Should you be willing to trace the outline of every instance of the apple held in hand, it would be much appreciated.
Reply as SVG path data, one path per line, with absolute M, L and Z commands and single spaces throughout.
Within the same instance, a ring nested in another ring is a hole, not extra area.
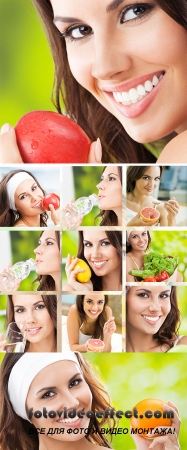
M 59 208 L 60 204 L 60 199 L 57 195 L 53 193 L 48 193 L 50 194 L 46 194 L 42 201 L 42 205 L 44 209 L 49 211 L 49 204 L 51 204 L 53 205 L 55 210 L 57 210 Z
M 86 162 L 90 148 L 91 141 L 80 126 L 67 117 L 55 112 L 47 111 L 33 111 L 23 116 L 18 122 L 15 128 L 17 140 L 17 142 L 23 162 L 28 163 L 81 163 Z

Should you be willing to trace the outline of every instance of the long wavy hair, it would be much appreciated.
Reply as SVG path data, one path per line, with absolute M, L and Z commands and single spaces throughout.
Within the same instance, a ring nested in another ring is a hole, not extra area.
M 57 297 L 54 295 L 41 295 L 43 301 L 47 310 L 52 321 L 54 326 L 55 336 L 55 342 L 56 344 L 57 332 Z M 12 295 L 8 295 L 7 301 L 6 312 L 6 328 L 11 322 L 15 322 L 14 310 L 14 306 L 13 302 Z M 27 341 L 25 351 L 28 351 L 29 347 L 29 341 Z M 37 298 L 37 293 L 32 295 L 36 295 L 36 300 Z M 17 326 L 17 331 L 20 331 L 18 327 Z M 24 297 L 28 296 L 26 294 Z
M 97 319 L 95 324 L 95 328 L 92 338 L 99 339 L 103 339 L 103 328 L 106 321 L 107 320 L 106 309 L 105 309 L 108 304 L 108 295 L 104 295 L 104 306 L 102 311 L 99 315 Z M 84 310 L 83 305 L 85 295 L 77 295 L 76 300 L 76 304 L 78 312 L 80 319 L 81 324 L 85 322 L 86 324 L 86 314 Z
M 127 169 L 127 193 L 132 193 L 134 190 L 136 185 L 136 181 L 140 179 L 142 179 L 141 178 L 149 167 L 150 166 L 128 166 Z M 161 178 L 163 171 L 163 167 L 161 166 L 159 166 L 160 170 L 160 178 Z
M 118 254 L 122 261 L 122 232 L 120 231 L 105 231 L 107 237 L 113 247 L 115 247 Z M 83 238 L 84 240 L 83 231 L 79 231 L 78 234 L 79 238 L 78 247 L 78 252 L 77 257 L 84 260 L 89 266 L 88 261 L 86 259 L 84 255 L 84 245 Z M 91 272 L 92 273 L 91 278 L 92 284 L 93 282 L 93 287 L 95 291 L 102 291 L 102 277 L 96 275 L 90 266 L 89 265 Z
M 136 142 L 128 135 L 119 121 L 100 104 L 93 96 L 93 95 L 80 85 L 75 79 L 71 73 L 67 57 L 65 40 L 58 31 L 53 22 L 53 12 L 51 4 L 49 0 L 32 0 L 32 1 L 38 12 L 43 23 L 50 44 L 55 66 L 55 74 L 53 90 L 53 101 L 59 114 L 64 106 L 67 115 L 78 123 L 85 131 L 92 141 L 95 141 L 99 136 L 101 140 L 103 151 L 103 155 L 102 159 L 104 163 L 114 162 L 131 163 L 151 163 L 156 161 L 156 158 L 146 149 L 144 145 Z M 187 7 L 186 0 L 157 0 L 157 4 L 174 20 L 187 30 Z M 165 141 L 160 140 L 159 144 L 162 149 L 165 144 Z
M 33 282 L 32 284 L 36 282 L 38 282 L 40 283 L 38 287 L 37 286 L 37 291 L 55 291 L 55 282 L 52 276 L 50 275 L 39 275 Z M 55 235 L 59 250 L 60 253 L 60 233 L 59 231 L 55 231 Z M 40 237 L 42 236 L 43 232 L 43 230 L 40 235 Z
M 15 413 L 10 402 L 8 394 L 8 382 L 11 371 L 15 364 L 24 355 L 20 354 L 6 354 L 4 357 L 1 368 L 1 382 L 0 389 L 2 401 L 0 407 L 1 431 L 1 436 L 0 441 L 2 450 L 12 450 L 13 448 L 17 450 L 39 450 L 39 442 L 35 427 L 28 421 L 21 418 Z M 92 367 L 83 357 L 83 356 L 76 352 L 77 358 L 81 367 L 82 374 L 90 389 L 92 394 L 92 403 L 91 410 L 95 411 L 99 410 L 103 411 L 107 408 L 111 408 L 111 402 L 109 396 Z M 100 432 L 102 427 L 106 424 L 111 428 L 115 425 L 115 420 L 102 418 L 99 422 L 94 414 L 94 418 L 89 421 L 88 433 L 84 436 L 88 441 L 107 448 L 112 448 L 105 435 Z
M 117 226 L 118 224 L 118 218 L 116 214 L 113 210 L 100 210 L 100 213 L 95 217 L 95 221 L 98 217 L 101 217 L 102 219 L 100 223 L 100 226 L 105 226 L 103 225 L 110 226 L 112 225 Z M 119 178 L 120 178 L 121 184 L 122 186 L 122 166 L 117 166 Z M 102 171 L 102 175 L 103 174 L 107 166 L 105 166 Z
M 41 186 L 35 176 L 30 172 L 25 170 L 20 169 L 14 170 L 13 170 L 4 176 L 4 177 L 0 183 L 0 200 L 1 198 L 0 205 L 0 227 L 13 227 L 21 216 L 18 211 L 16 215 L 10 207 L 8 195 L 7 190 L 7 184 L 10 179 L 16 174 L 20 172 L 24 172 L 30 175 L 34 180 L 45 196 L 46 192 L 45 191 Z M 43 212 L 40 216 L 40 226 L 42 227 L 46 227 L 47 225 L 48 216 L 46 212 Z
M 177 336 L 178 336 L 178 332 L 180 325 L 180 312 L 178 308 L 177 295 L 177 287 L 172 285 L 171 290 L 170 301 L 171 305 L 171 309 L 164 322 L 158 331 L 158 332 L 153 335 L 154 339 L 158 342 L 159 345 L 167 344 L 171 349 L 173 347 Z M 126 295 L 127 301 L 130 290 L 128 287 Z M 128 304 L 127 307 L 128 309 Z

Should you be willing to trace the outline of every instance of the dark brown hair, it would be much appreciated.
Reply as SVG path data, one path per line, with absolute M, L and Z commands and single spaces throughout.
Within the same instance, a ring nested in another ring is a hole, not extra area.
M 129 253 L 132 249 L 132 247 L 130 243 L 129 244 L 126 238 L 126 253 Z M 148 240 L 148 244 L 146 250 L 150 248 L 149 247 L 151 244 L 151 237 L 149 232 L 147 229 Z M 135 231 L 140 231 L 142 230 L 138 230 L 138 229 Z
M 158 341 L 159 345 L 167 344 L 170 348 L 172 348 L 176 339 L 180 325 L 180 312 L 178 308 L 177 297 L 177 290 L 176 286 L 172 286 L 171 289 L 170 301 L 171 305 L 171 309 L 164 322 L 161 326 L 157 333 L 156 332 L 153 336 L 156 341 Z M 128 289 L 126 296 L 128 300 L 129 293 L 130 289 Z
M 95 221 L 98 217 L 101 217 L 102 219 L 100 223 L 100 226 L 110 226 L 112 225 L 117 226 L 118 224 L 118 218 L 116 214 L 113 210 L 100 210 L 100 213 L 95 217 Z M 121 184 L 122 186 L 122 166 L 117 166 L 119 178 L 120 178 Z M 102 175 L 107 167 L 107 166 L 105 166 L 102 171 Z
M 85 89 L 76 81 L 71 72 L 67 58 L 65 39 L 60 34 L 53 22 L 53 12 L 51 4 L 49 0 L 32 0 L 44 24 L 52 52 L 55 65 L 54 98 L 54 102 L 57 109 L 61 114 L 61 99 L 66 111 L 67 115 L 78 123 L 85 131 L 92 141 L 95 141 L 99 136 L 101 140 L 103 151 L 103 155 L 102 159 L 104 163 L 113 162 L 149 163 L 157 161 L 156 158 L 141 144 L 134 141 L 126 132 L 118 120 L 111 114 Z M 187 29 L 187 9 L 186 0 L 169 0 L 157 0 L 158 5 L 171 17 L 182 26 Z
M 55 282 L 52 276 L 50 275 L 39 275 L 33 282 L 33 283 L 38 282 L 40 283 L 37 289 L 37 291 L 55 291 Z M 55 231 L 55 235 L 59 250 L 60 253 L 60 233 L 59 231 Z M 44 232 L 43 230 L 40 235 L 40 238 Z M 60 268 L 60 263 L 59 266 Z
M 104 306 L 102 311 L 99 315 L 97 319 L 95 324 L 95 328 L 92 338 L 99 339 L 103 339 L 103 328 L 106 321 L 107 320 L 106 311 L 105 309 L 108 304 L 108 295 L 103 295 L 102 291 L 101 293 L 104 297 Z M 83 303 L 85 296 L 86 295 L 77 295 L 76 300 L 76 304 L 81 323 L 86 322 L 86 314 L 83 307 Z M 94 295 L 92 292 L 91 295 Z
M 55 334 L 55 341 L 56 343 L 57 329 L 57 297 L 54 295 L 41 295 L 43 301 L 52 321 L 54 326 Z M 7 301 L 6 312 L 6 325 L 7 327 L 9 323 L 14 322 L 15 322 L 14 309 L 12 295 L 8 295 Z M 27 341 L 26 347 L 26 351 L 28 351 L 29 345 L 29 341 Z M 37 294 L 32 294 L 35 295 L 37 300 Z M 25 297 L 28 295 L 26 294 L 23 296 Z M 19 331 L 19 329 L 17 326 L 17 331 Z M 16 295 L 16 294 L 17 293 L 13 294 Z
M 8 394 L 8 382 L 11 371 L 15 364 L 24 355 L 20 354 L 6 354 L 4 357 L 1 368 L 1 388 L 0 390 L 2 399 L 0 408 L 1 432 L 1 437 L 0 441 L 2 450 L 11 450 L 14 448 L 17 450 L 38 450 L 39 446 L 38 436 L 33 432 L 37 429 L 29 422 L 21 418 L 13 411 Z M 92 403 L 91 410 L 95 411 L 99 410 L 103 411 L 107 408 L 111 408 L 111 404 L 110 399 L 104 387 L 89 363 L 83 358 L 83 356 L 76 352 L 76 355 L 82 370 L 83 376 L 91 391 L 92 395 Z M 87 440 L 96 444 L 110 449 L 111 447 L 105 435 L 100 433 L 101 428 L 106 424 L 110 427 L 115 426 L 115 420 L 102 418 L 100 423 L 94 414 L 94 419 L 90 419 L 89 427 L 88 428 L 89 432 L 84 436 Z M 28 433 L 32 430 L 33 434 Z
M 121 259 L 122 259 L 122 232 L 120 231 L 105 231 L 107 237 L 113 247 L 115 247 L 117 252 Z M 102 277 L 97 276 L 94 272 L 90 266 L 89 265 L 92 275 L 91 278 L 92 284 L 93 282 L 93 287 L 95 291 L 102 291 Z M 78 252 L 77 257 L 84 260 L 89 266 L 88 261 L 85 259 L 84 253 L 83 232 L 84 231 L 79 231 L 78 234 L 79 235 Z
M 10 227 L 15 225 L 17 221 L 22 216 L 19 216 L 19 212 L 18 211 L 16 216 L 13 211 L 10 207 L 8 195 L 7 190 L 7 182 L 16 174 L 20 172 L 24 172 L 29 174 L 34 179 L 36 183 L 43 193 L 45 195 L 46 193 L 42 187 L 40 185 L 38 181 L 34 175 L 28 171 L 20 169 L 16 170 L 13 170 L 4 176 L 4 177 L 0 183 L 0 200 L 1 198 L 0 205 L 0 227 Z M 42 227 L 46 227 L 47 225 L 48 216 L 46 212 L 43 212 L 40 216 L 40 226 Z
M 136 183 L 136 181 L 140 179 L 143 176 L 147 169 L 149 169 L 150 166 L 128 166 L 127 169 L 127 192 L 133 193 Z M 158 166 L 160 169 L 160 177 L 162 176 L 163 168 L 162 166 Z

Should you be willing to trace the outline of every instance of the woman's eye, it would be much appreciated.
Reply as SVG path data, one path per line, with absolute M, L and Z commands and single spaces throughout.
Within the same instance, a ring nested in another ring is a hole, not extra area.
M 62 36 L 66 38 L 68 38 L 68 37 L 74 40 L 76 40 L 84 38 L 92 34 L 93 32 L 92 28 L 88 26 L 84 25 L 83 26 L 71 27 L 64 33 L 62 33 Z
M 148 298 L 149 297 L 147 293 L 139 293 L 138 295 L 139 297 Z
M 26 195 L 25 194 L 21 196 L 20 199 L 21 200 L 26 198 Z
M 125 11 L 123 11 L 121 18 L 121 23 L 126 23 L 124 22 L 132 21 L 147 15 L 153 9 L 153 5 L 146 3 L 139 3 L 135 4 L 126 8 Z
M 41 397 L 44 398 L 50 398 L 54 396 L 56 394 L 52 391 L 48 391 Z
M 156 177 L 155 180 L 156 181 L 160 181 L 160 177 Z
M 168 298 L 171 296 L 167 294 L 160 294 L 160 298 L 165 298 L 163 299 Z
M 91 247 L 92 245 L 92 244 L 88 242 L 83 244 L 85 245 L 83 246 L 87 247 Z
M 143 177 L 144 180 L 148 180 L 149 178 L 146 176 Z
M 37 305 L 35 309 L 38 310 L 36 309 L 41 309 L 45 308 L 45 305 L 41 304 L 39 305 Z
M 35 186 L 32 186 L 32 191 L 36 190 L 38 186 L 37 185 L 33 185 Z
M 110 242 L 109 241 L 105 241 L 100 244 L 103 246 L 110 245 Z
M 25 311 L 24 308 L 20 308 L 14 311 L 17 313 L 21 313 Z
M 113 180 L 112 181 L 114 180 L 115 182 L 116 178 L 114 177 L 109 177 L 109 181 Z
M 47 241 L 46 245 L 53 245 L 53 242 L 51 241 Z
M 102 300 L 98 302 L 98 303 L 102 305 L 104 302 Z
M 83 380 L 81 379 L 76 379 L 74 380 L 70 383 L 69 388 L 75 387 L 79 385 Z

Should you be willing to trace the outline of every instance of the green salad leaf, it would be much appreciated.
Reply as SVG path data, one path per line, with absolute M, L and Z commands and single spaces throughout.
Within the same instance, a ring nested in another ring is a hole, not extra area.
M 154 276 L 158 273 L 160 275 L 162 271 L 166 271 L 170 276 L 174 273 L 175 270 L 178 265 L 178 256 L 176 255 L 173 257 L 164 256 L 164 255 L 157 252 L 150 252 L 144 256 L 144 269 L 142 270 L 130 270 L 129 274 L 136 277 L 140 277 L 144 279 L 149 276 Z

